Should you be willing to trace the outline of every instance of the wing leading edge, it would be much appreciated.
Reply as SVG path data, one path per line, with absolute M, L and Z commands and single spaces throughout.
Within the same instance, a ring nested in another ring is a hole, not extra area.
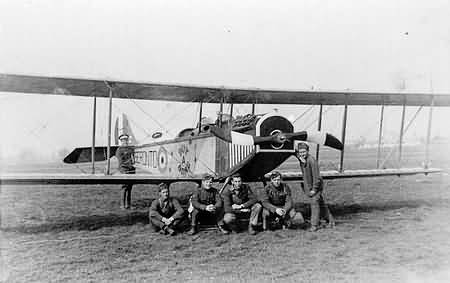
M 247 104 L 255 103 L 262 104 L 290 104 L 359 105 L 402 105 L 417 106 L 430 105 L 433 99 L 434 106 L 450 106 L 450 94 L 408 93 L 395 93 L 343 91 L 315 91 L 293 90 L 250 89 L 166 84 L 158 84 L 142 82 L 128 82 L 109 80 L 51 77 L 10 74 L 0 74 L 0 92 L 12 92 L 19 93 L 65 95 L 108 97 L 111 86 L 115 98 L 174 101 L 183 102 L 200 102 L 219 103 L 224 102 L 228 103 Z

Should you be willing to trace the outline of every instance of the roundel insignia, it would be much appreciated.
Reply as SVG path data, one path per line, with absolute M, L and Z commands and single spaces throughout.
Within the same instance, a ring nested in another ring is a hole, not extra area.
M 167 152 L 165 148 L 161 147 L 160 148 L 158 152 L 158 168 L 160 172 L 162 172 L 166 171 L 168 160 L 167 156 Z

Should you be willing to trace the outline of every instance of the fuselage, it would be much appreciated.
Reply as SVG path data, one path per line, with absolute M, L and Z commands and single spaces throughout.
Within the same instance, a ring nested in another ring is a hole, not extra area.
M 161 176 L 178 178 L 183 177 L 197 178 L 206 173 L 215 175 L 219 180 L 235 173 L 241 173 L 245 181 L 256 181 L 269 172 L 277 167 L 295 152 L 293 142 L 287 142 L 280 144 L 240 145 L 229 143 L 211 134 L 205 126 L 203 131 L 194 131 L 190 134 L 170 140 L 135 146 L 135 161 L 137 167 L 155 176 Z M 293 132 L 293 124 L 284 117 L 276 114 L 267 114 L 259 117 L 254 116 L 249 122 L 237 121 L 231 126 L 233 130 L 252 135 L 263 136 L 273 135 L 278 132 L 289 133 Z

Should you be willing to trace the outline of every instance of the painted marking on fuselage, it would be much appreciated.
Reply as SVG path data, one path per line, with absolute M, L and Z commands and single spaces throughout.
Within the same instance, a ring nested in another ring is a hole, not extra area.
M 238 164 L 243 160 L 255 150 L 255 146 L 251 145 L 238 145 L 229 143 L 229 152 L 230 168 L 232 168 Z
M 167 151 L 164 147 L 160 147 L 158 153 L 158 158 L 157 156 L 158 162 L 158 168 L 161 173 L 163 173 L 165 172 L 167 168 L 168 158 Z
M 216 173 L 216 137 L 207 136 L 209 137 L 169 141 L 165 142 L 160 142 L 141 146 L 135 149 L 135 155 L 136 167 L 144 170 L 153 175 L 160 175 L 168 177 L 182 177 L 199 176 L 205 173 Z

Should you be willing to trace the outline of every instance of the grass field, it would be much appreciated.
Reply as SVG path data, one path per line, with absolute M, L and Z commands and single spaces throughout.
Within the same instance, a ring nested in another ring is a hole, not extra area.
M 152 186 L 138 185 L 133 189 L 133 204 L 137 209 L 130 211 L 119 210 L 120 186 L 2 186 L 0 198 L 1 240 L 0 280 L 7 282 L 148 282 L 156 281 L 199 282 L 378 282 L 450 282 L 450 176 L 446 173 L 427 176 L 395 177 L 327 181 L 325 196 L 337 221 L 336 229 L 323 229 L 313 233 L 300 229 L 263 232 L 251 237 L 245 232 L 223 236 L 214 230 L 206 230 L 193 237 L 183 234 L 168 238 L 151 232 L 147 219 L 148 205 L 156 196 L 156 190 Z M 373 162 L 368 163 L 367 154 L 348 152 L 348 168 L 359 162 L 371 169 Z M 308 217 L 308 209 L 296 182 L 292 182 L 296 207 Z M 186 202 L 187 196 L 195 188 L 189 184 L 177 184 L 171 192 Z M 434 163 L 448 169 L 450 157 L 440 153 L 432 157 Z M 414 157 L 417 151 L 413 151 L 404 158 L 420 165 L 420 158 Z M 49 171 L 54 165 L 32 167 L 34 171 Z M 284 169 L 295 169 L 294 162 L 286 162 Z M 327 166 L 326 156 L 321 166 Z M 252 184 L 259 191 L 259 184 Z

